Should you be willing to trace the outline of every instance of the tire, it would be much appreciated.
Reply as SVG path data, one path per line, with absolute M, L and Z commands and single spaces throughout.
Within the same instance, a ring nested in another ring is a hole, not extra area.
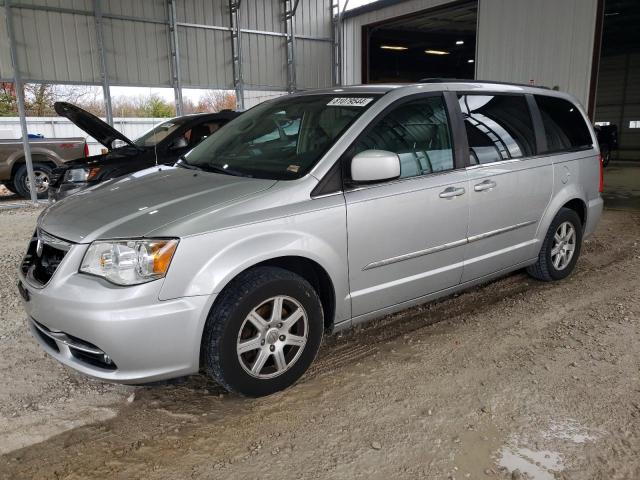
M 241 274 L 224 289 L 214 304 L 205 325 L 202 340 L 202 363 L 207 374 L 226 389 L 245 396 L 256 397 L 268 395 L 289 387 L 300 378 L 312 363 L 318 351 L 322 337 L 324 325 L 322 305 L 316 292 L 306 280 L 290 271 L 275 267 L 257 267 Z M 281 315 L 272 316 L 277 299 L 282 299 L 282 307 L 278 310 Z M 242 341 L 246 350 L 238 354 Z
M 580 253 L 582 238 L 582 223 L 577 213 L 573 210 L 566 208 L 562 208 L 553 220 L 545 237 L 536 263 L 526 269 L 532 277 L 542 281 L 550 281 L 563 279 L 570 275 L 574 268 Z M 566 234 L 563 238 L 562 226 L 566 227 Z M 573 246 L 572 254 L 568 253 Z M 572 235 L 571 232 L 570 228 L 574 230 Z M 563 256 L 564 251 L 564 258 L 558 258 Z
M 607 148 L 603 150 L 605 151 L 600 152 L 602 153 L 602 157 L 603 167 L 605 167 L 605 168 L 609 165 L 611 158 L 611 150 Z
M 44 199 L 48 197 L 48 190 L 50 182 L 52 167 L 46 164 L 40 163 L 34 163 L 33 165 L 34 175 L 36 176 L 37 194 L 37 198 Z M 28 176 L 26 164 L 23 164 L 18 167 L 12 180 L 16 193 L 24 198 L 29 199 L 30 197 L 30 193 L 28 185 Z

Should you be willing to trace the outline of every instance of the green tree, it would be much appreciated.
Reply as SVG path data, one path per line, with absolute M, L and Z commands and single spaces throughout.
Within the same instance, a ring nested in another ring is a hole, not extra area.
M 163 99 L 157 94 L 152 94 L 148 97 L 143 97 L 142 100 L 139 111 L 141 116 L 158 118 L 159 117 L 170 117 L 175 116 L 175 107 Z

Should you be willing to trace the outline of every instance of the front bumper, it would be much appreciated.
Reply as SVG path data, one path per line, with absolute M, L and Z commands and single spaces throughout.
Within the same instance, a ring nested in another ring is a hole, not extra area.
M 32 333 L 44 350 L 62 363 L 92 377 L 119 383 L 143 383 L 187 375 L 198 372 L 201 336 L 208 312 L 213 300 L 213 296 L 196 296 L 160 301 L 159 294 L 163 279 L 132 287 L 117 287 L 99 278 L 78 273 L 78 266 L 88 245 L 74 245 L 46 286 L 39 288 L 31 284 L 20 274 L 23 301 Z

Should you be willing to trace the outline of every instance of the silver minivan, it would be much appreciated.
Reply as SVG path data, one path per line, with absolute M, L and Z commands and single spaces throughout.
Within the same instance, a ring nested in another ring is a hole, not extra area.
M 570 95 L 541 88 L 488 82 L 434 80 L 411 85 L 368 85 L 303 92 L 260 104 L 233 121 L 185 155 L 175 166 L 160 166 L 115 179 L 54 204 L 42 213 L 20 270 L 19 288 L 34 337 L 52 357 L 88 375 L 113 382 L 138 384 L 196 373 L 201 369 L 229 390 L 249 396 L 264 396 L 292 385 L 312 363 L 325 332 L 333 332 L 441 297 L 522 268 L 541 281 L 561 280 L 574 269 L 583 239 L 594 231 L 601 214 L 601 164 L 595 135 L 581 106 Z

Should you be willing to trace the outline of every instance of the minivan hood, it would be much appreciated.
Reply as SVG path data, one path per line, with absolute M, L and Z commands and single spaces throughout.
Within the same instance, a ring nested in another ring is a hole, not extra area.
M 68 119 L 111 151 L 113 141 L 117 139 L 121 140 L 132 146 L 135 146 L 131 140 L 96 116 L 72 104 L 65 102 L 55 102 L 54 107 L 57 114 Z
M 82 191 L 50 206 L 39 218 L 38 226 L 51 235 L 77 243 L 88 243 L 98 239 L 127 238 L 143 237 L 153 230 L 202 210 L 222 208 L 239 200 L 270 188 L 277 181 L 249 178 L 190 170 L 178 167 L 155 167 L 102 183 L 96 187 Z

